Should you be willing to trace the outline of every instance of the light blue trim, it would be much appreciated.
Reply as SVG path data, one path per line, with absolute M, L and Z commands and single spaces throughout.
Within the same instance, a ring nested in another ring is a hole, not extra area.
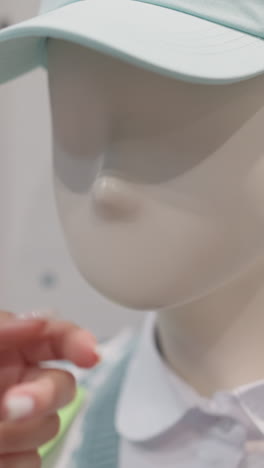
M 152 4 L 171 9 L 194 16 L 234 29 L 238 30 L 263 39 L 264 37 L 264 0 L 179 0 L 133 0 L 139 2 Z
M 83 437 L 79 445 L 74 452 L 69 463 L 69 468 L 118 468 L 119 464 L 119 446 L 120 438 L 115 427 L 115 416 L 124 377 L 133 352 L 137 345 L 137 338 L 132 340 L 124 351 L 124 355 L 118 364 L 113 368 L 105 382 L 97 391 L 84 417 L 82 425 L 82 431 Z
M 48 12 L 55 10 L 59 8 L 82 0 L 41 0 L 40 8 L 39 10 L 39 14 L 45 14 Z
M 193 3 L 189 0 L 162 0 L 71 0 L 68 4 L 57 3 L 57 9 L 0 31 L 0 84 L 14 79 L 38 67 L 47 68 L 46 38 L 60 39 L 78 44 L 117 58 L 132 64 L 162 75 L 193 83 L 216 85 L 230 84 L 255 77 L 264 73 L 264 40 L 216 23 L 217 19 L 210 22 L 194 17 L 200 15 L 197 10 L 195 15 L 176 12 L 170 8 L 186 9 Z M 262 5 L 256 0 L 192 0 L 203 7 L 207 4 L 209 9 L 203 12 L 209 17 L 208 11 L 213 13 L 215 5 L 248 5 L 248 17 L 245 8 L 241 17 L 233 17 L 228 9 L 225 23 L 232 24 L 243 19 L 248 19 L 248 28 L 256 23 L 262 32 L 264 17 Z M 162 8 L 149 3 L 158 2 L 168 8 Z M 259 7 L 261 16 L 255 14 Z

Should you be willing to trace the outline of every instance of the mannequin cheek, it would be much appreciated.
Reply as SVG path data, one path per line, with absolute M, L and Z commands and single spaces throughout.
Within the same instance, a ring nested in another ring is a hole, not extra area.
M 61 108 L 53 111 L 53 121 L 54 139 L 58 140 L 65 152 L 76 157 L 80 156 L 93 158 L 98 155 L 102 154 L 105 150 L 106 143 L 108 135 L 108 129 L 107 122 L 102 110 L 98 108 L 93 110 L 93 115 L 82 115 L 80 111 L 81 107 L 79 105 L 79 113 L 76 123 L 76 117 L 74 118 L 77 112 L 69 112 L 68 109 L 62 113 L 60 109 L 64 106 L 58 106 Z

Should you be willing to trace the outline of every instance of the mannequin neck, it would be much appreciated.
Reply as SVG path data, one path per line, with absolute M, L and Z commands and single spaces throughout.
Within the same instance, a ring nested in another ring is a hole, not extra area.
M 264 300 L 264 263 L 254 267 L 245 275 L 216 291 L 208 296 L 172 310 L 158 312 L 158 334 L 162 353 L 172 369 L 203 396 L 210 396 L 219 390 L 230 390 L 248 383 L 264 379 L 264 360 L 260 357 L 264 355 L 264 342 L 263 338 L 264 320 L 263 308 Z

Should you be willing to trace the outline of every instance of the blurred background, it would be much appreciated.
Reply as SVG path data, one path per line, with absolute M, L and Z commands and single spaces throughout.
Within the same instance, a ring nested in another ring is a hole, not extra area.
M 67 251 L 55 208 L 51 176 L 51 133 L 47 85 L 45 73 L 39 70 L 0 88 L 0 217 L 1 221 L 0 238 L 0 309 L 22 312 L 38 308 L 54 308 L 60 312 L 65 319 L 74 321 L 84 327 L 90 328 L 101 339 L 107 338 L 129 325 L 137 326 L 142 320 L 143 313 L 124 309 L 104 299 L 86 284 L 73 265 Z M 0 28 L 36 15 L 39 5 L 39 0 L 0 0 Z

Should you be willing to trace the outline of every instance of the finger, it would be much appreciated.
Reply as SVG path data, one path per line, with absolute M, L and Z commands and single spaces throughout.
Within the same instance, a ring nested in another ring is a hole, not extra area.
M 52 320 L 48 320 L 46 326 L 45 333 L 44 331 L 43 336 L 50 337 L 56 337 L 73 330 L 80 330 L 81 328 L 76 324 L 70 321 L 56 320 L 54 317 Z M 96 337 L 88 330 L 86 330 L 87 335 L 89 335 L 89 339 L 93 342 L 96 343 Z
M 38 341 L 40 334 L 44 331 L 47 320 L 43 319 L 19 320 L 11 314 L 8 318 L 6 315 L 5 318 L 0 316 L 0 351 L 11 348 L 15 346 L 19 346 L 27 343 L 29 339 L 32 341 Z
M 78 366 L 86 368 L 94 365 L 99 362 L 100 358 L 96 345 L 96 340 L 90 332 L 82 329 L 76 325 L 70 322 L 53 320 L 47 322 L 46 326 L 41 336 L 41 341 L 26 344 L 21 351 L 22 352 L 27 365 L 33 365 L 39 363 L 40 361 L 55 360 L 67 360 L 72 362 Z
M 14 313 L 4 310 L 0 310 L 0 325 L 1 323 L 1 322 L 7 320 L 14 319 L 15 315 Z
M 0 419 L 5 420 L 25 420 L 29 418 L 42 416 L 45 414 L 51 414 L 56 412 L 68 404 L 74 399 L 76 392 L 76 382 L 74 377 L 70 372 L 56 369 L 32 369 L 27 372 L 24 377 L 24 383 L 17 385 L 12 389 L 8 390 L 3 397 L 0 413 Z
M 20 382 L 23 377 L 25 370 L 25 366 L 23 358 L 15 347 L 14 349 L 8 349 L 0 351 L 0 403 L 2 398 L 3 394 L 7 390 Z
M 41 468 L 42 465 L 42 461 L 40 456 L 37 451 L 30 451 L 30 452 L 7 455 L 0 456 L 0 468 L 17 468 L 15 467 L 24 468 Z
M 27 421 L 23 421 L 23 423 L 13 422 L 8 422 L 0 423 L 0 455 L 10 454 L 35 450 L 54 438 L 58 434 L 60 427 L 60 419 L 58 415 L 50 415 L 44 418 L 37 418 Z

